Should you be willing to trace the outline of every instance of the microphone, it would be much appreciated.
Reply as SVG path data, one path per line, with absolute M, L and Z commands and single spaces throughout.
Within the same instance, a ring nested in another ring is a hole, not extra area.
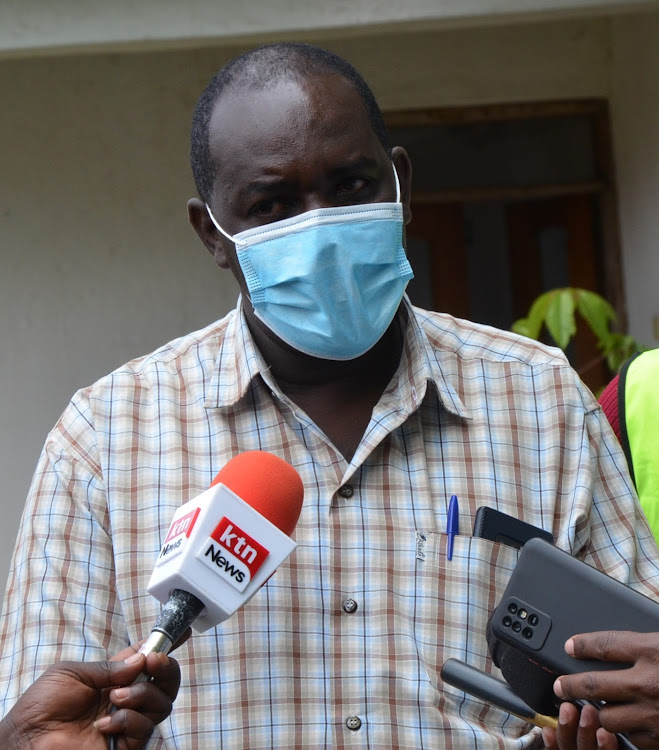
M 449 659 L 444 664 L 441 670 L 441 676 L 444 682 L 454 686 L 539 727 L 557 727 L 557 721 L 556 717 L 539 714 L 516 695 L 507 683 L 487 673 L 477 669 L 457 659 Z
M 274 454 L 262 451 L 248 451 L 234 456 L 215 477 L 208 490 L 179 507 L 174 515 L 147 588 L 164 606 L 140 652 L 145 653 L 168 653 L 190 625 L 196 632 L 202 632 L 225 620 L 252 597 L 297 546 L 290 538 L 300 514 L 303 500 L 303 484 L 298 472 L 288 463 Z M 108 750 L 117 750 L 117 735 L 108 736 Z M 143 672 L 135 682 L 147 681 L 148 677 Z
M 149 582 L 147 590 L 164 605 L 150 635 L 140 649 L 141 653 L 159 652 L 168 653 L 190 625 L 197 632 L 203 632 L 228 618 L 252 597 L 297 546 L 290 538 L 300 514 L 303 500 L 303 485 L 298 472 L 288 463 L 274 454 L 262 451 L 247 451 L 232 458 L 216 476 L 208 490 L 178 508 L 172 520 Z

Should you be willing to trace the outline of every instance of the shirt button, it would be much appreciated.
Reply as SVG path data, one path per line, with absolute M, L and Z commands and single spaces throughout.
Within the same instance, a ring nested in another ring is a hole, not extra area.
M 358 730 L 361 726 L 361 719 L 357 716 L 349 716 L 346 721 L 346 726 L 350 729 L 354 731 Z
M 345 484 L 339 488 L 338 493 L 341 497 L 348 499 L 354 496 L 354 488 L 349 484 Z
M 343 610 L 347 613 L 354 613 L 358 608 L 358 604 L 353 598 L 349 598 L 344 601 L 342 606 Z

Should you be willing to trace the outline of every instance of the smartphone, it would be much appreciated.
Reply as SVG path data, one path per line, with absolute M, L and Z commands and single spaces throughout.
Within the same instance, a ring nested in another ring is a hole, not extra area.
M 553 535 L 549 532 L 513 517 L 491 507 L 483 506 L 477 509 L 474 523 L 473 536 L 487 539 L 519 549 L 528 541 L 533 538 L 541 538 L 553 545 Z
M 659 604 L 629 587 L 539 538 L 531 539 L 524 545 L 505 591 L 491 618 L 491 627 L 494 637 L 523 653 L 527 659 L 556 675 L 595 670 L 621 669 L 631 665 L 625 663 L 575 659 L 565 653 L 564 644 L 573 635 L 605 630 L 626 630 L 638 632 L 659 632 Z

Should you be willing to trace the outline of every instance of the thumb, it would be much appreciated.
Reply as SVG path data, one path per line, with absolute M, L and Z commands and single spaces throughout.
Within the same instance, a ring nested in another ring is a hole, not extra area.
M 52 676 L 57 672 L 71 676 L 80 682 L 95 689 L 101 689 L 131 684 L 146 666 L 146 658 L 144 654 L 138 652 L 129 656 L 125 661 L 73 662 L 61 662 L 48 669 Z

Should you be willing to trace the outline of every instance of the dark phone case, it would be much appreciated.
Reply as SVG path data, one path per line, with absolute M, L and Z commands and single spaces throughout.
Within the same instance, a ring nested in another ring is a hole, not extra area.
M 473 536 L 491 540 L 519 549 L 529 540 L 537 537 L 545 539 L 552 544 L 554 540 L 551 533 L 501 512 L 491 507 L 483 506 L 477 509 L 474 524 Z
M 565 641 L 573 635 L 603 630 L 629 630 L 637 632 L 659 632 L 659 604 L 598 570 L 540 539 L 531 539 L 524 546 L 504 594 L 492 617 L 491 626 L 496 638 L 515 647 L 533 661 L 557 675 L 584 671 L 616 669 L 630 666 L 624 663 L 610 663 L 594 660 L 578 660 L 566 655 L 564 648 Z

